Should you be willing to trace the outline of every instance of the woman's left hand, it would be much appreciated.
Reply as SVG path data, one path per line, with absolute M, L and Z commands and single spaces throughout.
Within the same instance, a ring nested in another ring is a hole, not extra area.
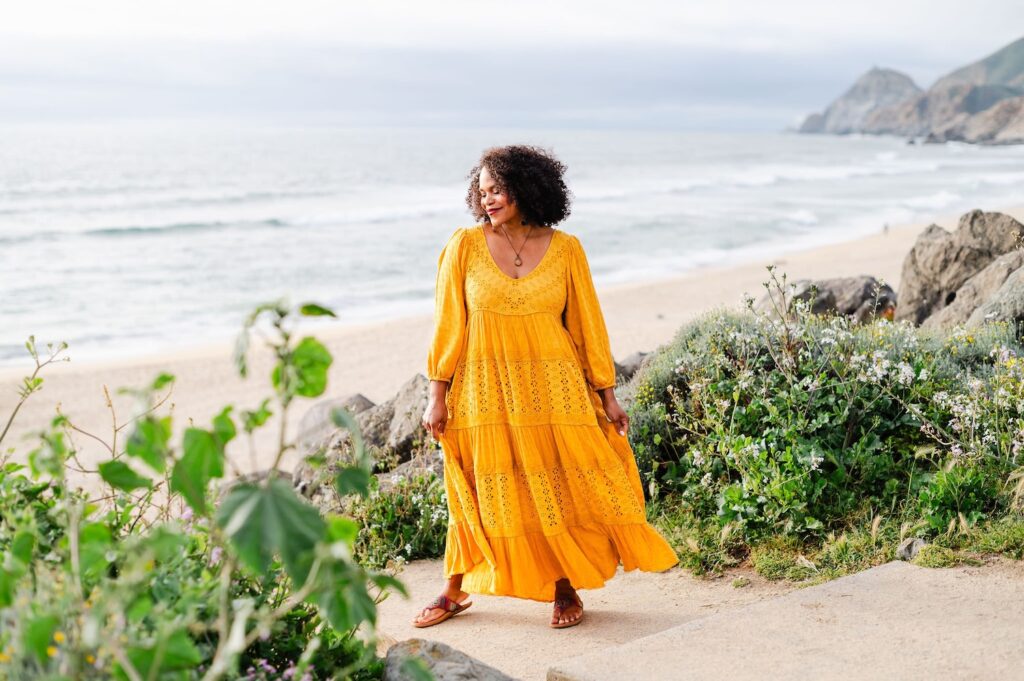
M 617 432 L 621 435 L 625 435 L 628 429 L 629 421 L 629 417 L 625 411 L 619 404 L 613 393 L 609 396 L 604 398 L 603 403 L 604 408 L 607 418 L 615 425 Z

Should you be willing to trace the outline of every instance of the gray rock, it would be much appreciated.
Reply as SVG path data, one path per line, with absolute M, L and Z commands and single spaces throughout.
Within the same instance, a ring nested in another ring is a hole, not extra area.
M 998 257 L 982 270 L 966 281 L 956 292 L 952 302 L 925 319 L 921 326 L 925 328 L 947 329 L 959 324 L 966 323 L 975 310 L 991 299 L 1013 272 L 1024 266 L 1024 251 L 1017 249 Z
M 865 322 L 876 316 L 884 315 L 896 306 L 896 295 L 892 288 L 886 284 L 881 284 L 873 277 L 865 276 L 817 280 L 802 279 L 792 282 L 792 289 L 786 293 L 790 308 L 787 312 L 791 311 L 792 304 L 798 300 L 811 301 L 811 311 L 816 314 L 840 314 L 849 316 L 858 322 Z M 783 302 L 779 291 L 773 289 L 755 303 L 754 310 L 775 316 L 782 307 Z
M 1024 231 L 1024 227 L 1010 216 L 999 213 L 974 210 L 961 217 L 957 229 L 952 233 L 936 225 L 931 225 L 921 234 L 904 260 L 901 275 L 900 303 L 896 311 L 896 319 L 920 324 L 929 316 L 953 302 L 960 287 L 1000 256 L 1013 250 Z
M 443 643 L 436 641 L 413 638 L 396 644 L 390 647 L 386 655 L 383 677 L 384 681 L 413 681 L 415 677 L 403 674 L 401 668 L 404 661 L 411 656 L 423 661 L 433 674 L 436 681 L 515 681 L 512 677 Z
M 400 463 L 410 460 L 427 441 L 426 433 L 421 425 L 421 417 L 426 408 L 429 382 L 423 375 L 418 374 L 402 386 L 394 398 L 356 413 L 355 419 L 365 446 L 374 459 L 376 468 L 387 470 Z M 354 448 L 351 435 L 347 429 L 337 427 L 326 439 L 326 445 L 316 450 L 321 456 L 305 459 L 295 468 L 296 487 L 302 489 L 305 495 L 326 508 L 333 508 L 338 501 L 332 491 L 331 483 L 341 468 L 354 462 Z
M 382 447 L 386 446 L 391 425 L 395 413 L 394 404 L 394 397 L 392 399 L 377 405 L 368 410 L 356 416 L 356 420 L 365 443 L 369 446 Z M 332 443 L 332 449 L 336 449 L 338 445 L 347 444 L 347 432 L 342 430 L 337 432 Z
M 393 400 L 393 415 L 389 425 L 386 446 L 398 454 L 400 462 L 409 459 L 416 443 L 424 442 L 426 434 L 421 424 L 422 418 L 427 406 L 429 396 L 428 392 L 429 380 L 421 374 L 417 374 L 412 379 L 402 386 Z
M 844 134 L 861 131 L 867 118 L 877 110 L 898 105 L 919 95 L 922 91 L 911 78 L 897 71 L 889 69 L 873 68 L 862 76 L 845 92 L 828 106 L 823 114 L 813 114 L 807 118 L 798 130 L 803 133 L 825 133 Z
M 901 560 L 910 561 L 914 559 L 922 548 L 926 545 L 925 541 L 919 538 L 906 538 L 899 546 L 896 553 L 897 557 Z
M 975 326 L 983 323 L 996 321 L 1020 323 L 1024 322 L 1024 267 L 1013 272 L 991 298 L 973 312 L 966 322 L 967 326 Z
M 330 436 L 339 429 L 330 416 L 335 409 L 342 408 L 355 415 L 373 407 L 374 403 L 361 394 L 357 393 L 342 398 L 328 399 L 319 401 L 305 413 L 299 423 L 297 439 L 300 453 L 304 456 L 314 453 L 326 447 Z
M 651 353 L 643 352 L 635 352 L 625 358 L 621 364 L 616 363 L 616 374 L 620 377 L 623 382 L 628 382 L 636 373 L 643 364 L 645 359 Z

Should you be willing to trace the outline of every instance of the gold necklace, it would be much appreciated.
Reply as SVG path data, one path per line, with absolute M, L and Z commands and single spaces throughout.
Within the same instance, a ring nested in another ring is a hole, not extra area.
M 505 228 L 504 223 L 501 226 L 504 234 L 516 256 L 514 262 L 515 266 L 520 266 L 523 264 L 520 255 L 532 232 L 534 225 L 531 225 L 526 238 L 518 251 L 517 252 Z

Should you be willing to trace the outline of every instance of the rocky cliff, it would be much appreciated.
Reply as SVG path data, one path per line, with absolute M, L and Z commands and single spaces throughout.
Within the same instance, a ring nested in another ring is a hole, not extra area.
M 805 120 L 799 132 L 889 134 L 924 138 L 928 141 L 939 142 L 952 140 L 986 144 L 1014 144 L 1024 142 L 1024 37 L 983 59 L 958 69 L 941 78 L 926 91 L 922 91 L 906 76 L 896 71 L 875 68 L 863 76 L 822 114 L 813 114 Z
M 919 95 L 922 91 L 909 76 L 890 69 L 873 68 L 858 79 L 854 84 L 827 108 L 823 114 L 813 114 L 806 119 L 800 128 L 800 132 L 808 132 L 842 134 L 861 131 L 867 119 L 878 110 L 898 105 Z

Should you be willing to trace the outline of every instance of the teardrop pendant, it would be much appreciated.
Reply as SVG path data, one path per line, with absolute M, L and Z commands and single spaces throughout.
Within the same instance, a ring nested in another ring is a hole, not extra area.
M 518 256 L 517 256 L 514 262 L 516 266 L 520 266 L 522 265 L 522 261 L 520 257 Z

